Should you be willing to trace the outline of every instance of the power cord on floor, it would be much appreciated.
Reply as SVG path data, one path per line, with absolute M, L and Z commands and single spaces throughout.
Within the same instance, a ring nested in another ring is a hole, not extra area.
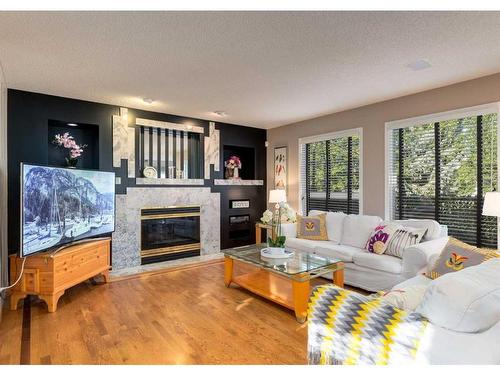
M 4 291 L 9 289 L 13 287 L 20 281 L 24 271 L 25 261 L 26 263 L 26 257 L 24 257 L 23 260 L 21 270 L 19 275 L 16 281 L 11 285 L 6 287 L 0 288 L 0 294 L 4 292 Z

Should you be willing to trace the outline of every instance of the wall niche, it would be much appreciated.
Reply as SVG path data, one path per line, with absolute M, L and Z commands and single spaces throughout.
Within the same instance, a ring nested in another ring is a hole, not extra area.
M 73 136 L 77 144 L 82 145 L 86 145 L 83 152 L 78 161 L 77 168 L 99 170 L 99 126 L 94 124 L 89 124 L 75 123 L 48 119 L 48 164 L 52 166 L 63 167 L 67 166 L 65 158 L 69 155 L 69 150 L 59 146 L 53 143 L 56 134 L 61 134 L 68 133 Z
M 223 145 L 223 160 L 222 162 L 223 170 L 225 170 L 224 163 L 232 156 L 236 156 L 240 158 L 241 163 L 242 167 L 239 171 L 239 177 L 243 180 L 254 180 L 256 175 L 255 166 L 255 148 L 251 147 L 236 146 L 230 145 Z

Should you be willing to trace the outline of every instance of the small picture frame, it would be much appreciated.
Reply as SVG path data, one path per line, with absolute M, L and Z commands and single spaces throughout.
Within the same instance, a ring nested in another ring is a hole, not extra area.
M 230 200 L 230 208 L 233 209 L 246 208 L 250 208 L 250 200 Z
M 280 189 L 287 190 L 288 161 L 287 158 L 287 149 L 286 145 L 281 147 L 276 147 L 274 150 L 274 189 Z

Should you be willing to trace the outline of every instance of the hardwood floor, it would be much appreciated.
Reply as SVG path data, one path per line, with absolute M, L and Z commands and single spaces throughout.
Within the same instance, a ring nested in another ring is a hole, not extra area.
M 31 308 L 30 343 L 27 361 L 33 364 L 306 364 L 307 325 L 297 323 L 293 312 L 234 286 L 228 289 L 224 285 L 223 262 L 98 285 L 87 282 L 70 289 L 61 297 L 57 312 L 48 314 L 45 304 L 40 301 L 33 301 Z M 0 364 L 15 364 L 21 362 L 21 351 L 26 358 L 26 342 L 22 351 L 22 339 L 23 309 L 16 311 L 4 310 L 4 318 L 0 326 Z

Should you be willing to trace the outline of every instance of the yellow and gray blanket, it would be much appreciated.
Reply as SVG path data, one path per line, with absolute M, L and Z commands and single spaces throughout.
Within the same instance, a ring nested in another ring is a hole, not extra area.
M 309 364 L 335 364 L 339 365 L 358 364 L 398 364 L 411 362 L 415 356 L 420 339 L 428 321 L 417 313 L 406 312 L 385 303 L 381 299 L 361 295 L 357 293 L 336 287 L 330 284 L 318 287 L 313 292 L 310 299 L 308 315 L 308 358 Z

